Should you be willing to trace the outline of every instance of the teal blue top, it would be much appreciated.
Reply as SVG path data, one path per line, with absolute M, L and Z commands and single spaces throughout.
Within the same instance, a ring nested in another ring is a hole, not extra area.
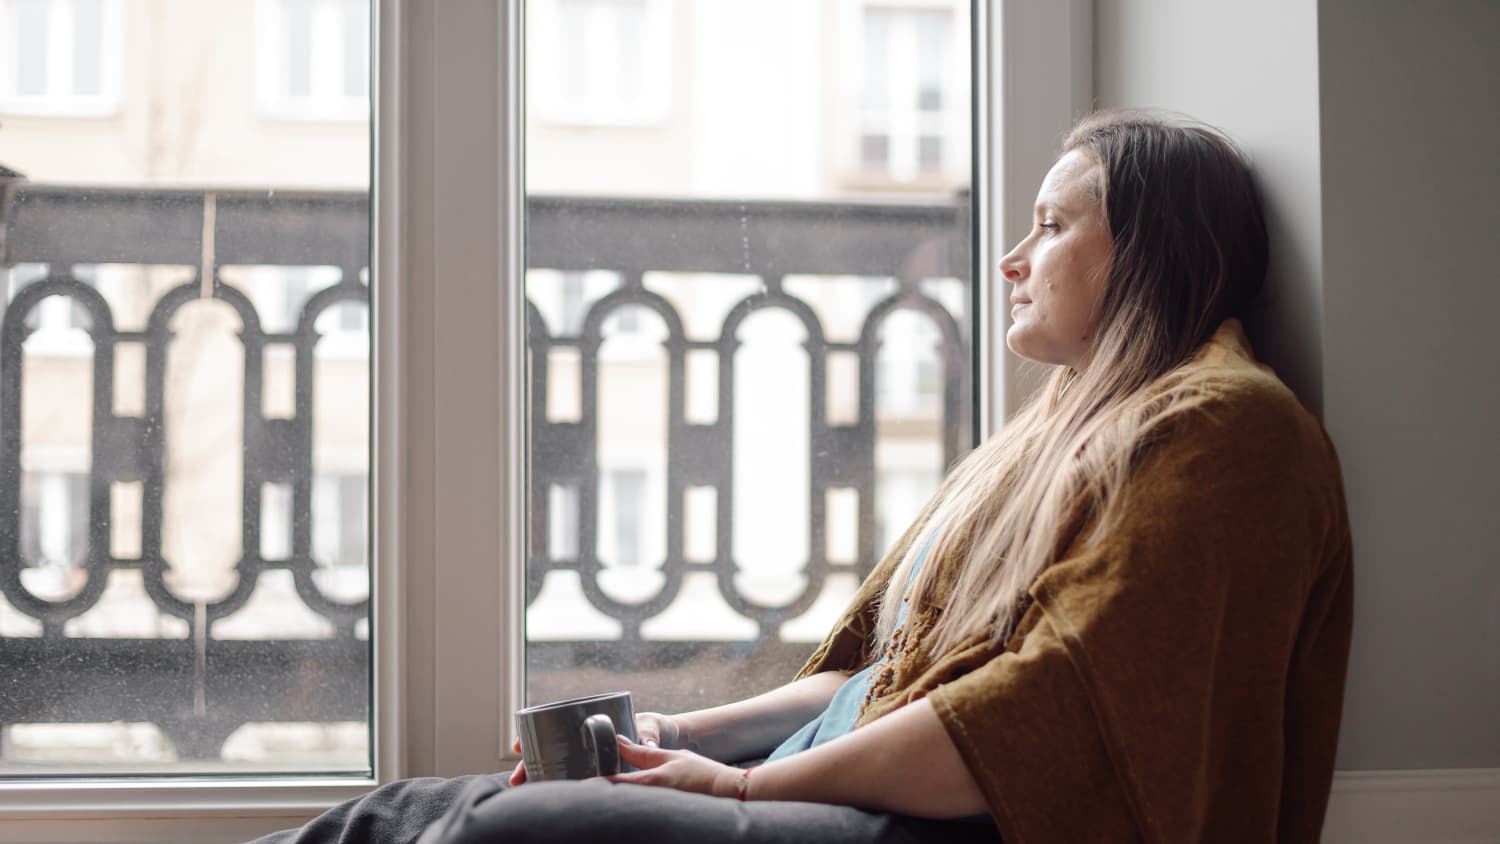
M 853 731 L 869 684 L 872 671 L 877 667 L 872 665 L 851 676 L 838 688 L 825 710 L 789 737 L 767 758 L 767 762 L 774 761 L 817 746 Z
M 850 676 L 836 691 L 824 711 L 790 736 L 766 759 L 768 763 L 817 746 L 854 731 L 874 671 L 884 665 L 888 655 L 884 655 L 878 662 Z M 935 535 L 934 533 L 920 551 L 907 582 L 908 587 L 924 563 Z M 909 609 L 904 599 L 898 611 L 898 626 L 905 621 Z
M 888 658 L 888 653 L 874 664 L 852 675 L 838 688 L 825 710 L 785 740 L 765 761 L 770 762 L 807 750 L 852 732 L 855 726 L 874 671 L 884 666 Z M 924 563 L 935 535 L 921 549 L 907 582 L 909 586 Z M 989 824 L 993 819 L 986 813 L 952 819 L 963 822 Z M 909 609 L 904 598 L 898 612 L 898 625 L 905 621 Z

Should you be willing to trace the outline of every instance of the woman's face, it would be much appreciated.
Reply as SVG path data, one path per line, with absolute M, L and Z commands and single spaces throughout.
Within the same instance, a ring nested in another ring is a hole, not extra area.
M 1098 177 L 1098 164 L 1076 149 L 1061 157 L 1047 174 L 1037 196 L 1032 232 L 1000 260 L 1000 270 L 1011 285 L 1012 323 L 1007 333 L 1007 345 L 1013 352 L 1031 360 L 1080 368 L 1092 346 L 1112 254 L 1112 241 L 1103 209 L 1089 191 Z

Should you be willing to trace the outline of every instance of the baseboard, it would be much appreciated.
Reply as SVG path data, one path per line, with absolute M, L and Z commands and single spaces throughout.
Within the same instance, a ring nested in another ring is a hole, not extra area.
M 1335 777 L 1322 840 L 1325 844 L 1500 844 L 1500 768 L 1488 769 L 1378 771 L 1338 772 Z

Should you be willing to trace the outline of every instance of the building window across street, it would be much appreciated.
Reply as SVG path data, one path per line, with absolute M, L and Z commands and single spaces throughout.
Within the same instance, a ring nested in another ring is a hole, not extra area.
M 0 0 L 0 111 L 12 114 L 75 117 L 96 117 L 112 115 L 119 103 L 119 0 Z
M 257 8 L 258 32 L 258 90 L 261 111 L 270 116 L 317 120 L 364 120 L 368 118 L 370 73 L 370 0 L 259 0 Z
M 672 108 L 672 3 L 668 0 L 539 0 L 528 7 L 537 16 L 539 47 L 535 52 L 536 87 L 533 107 L 544 122 L 569 125 L 641 126 L 659 123 L 667 119 Z
M 892 5 L 870 2 L 858 6 L 859 24 L 850 31 L 858 39 L 857 60 L 846 65 L 857 68 L 858 108 L 852 122 L 853 170 L 862 177 L 884 179 L 899 183 L 931 182 L 965 165 L 967 97 L 964 70 L 952 61 L 961 35 L 952 8 L 929 5 Z

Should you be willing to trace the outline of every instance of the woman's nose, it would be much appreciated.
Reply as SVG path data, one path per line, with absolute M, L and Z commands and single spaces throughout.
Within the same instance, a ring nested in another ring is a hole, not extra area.
M 1007 281 L 1016 282 L 1022 279 L 1025 274 L 1025 263 L 1020 254 L 1020 248 L 1015 248 L 1000 259 L 999 266 L 1003 276 Z

